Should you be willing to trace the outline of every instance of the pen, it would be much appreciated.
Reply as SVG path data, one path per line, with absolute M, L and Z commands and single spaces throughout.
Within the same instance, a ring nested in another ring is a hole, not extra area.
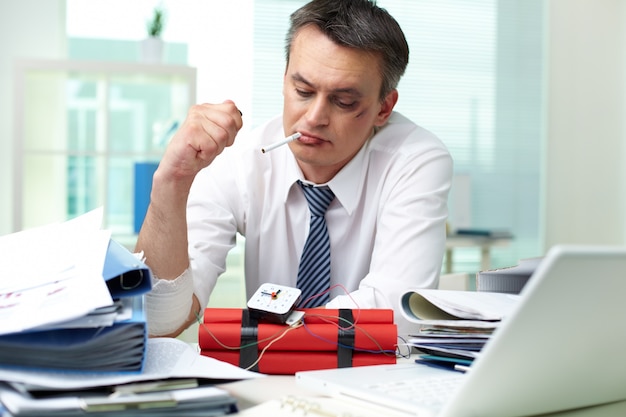
M 434 368 L 447 370 L 450 371 L 454 371 L 464 373 L 469 370 L 469 366 L 465 366 L 457 364 L 451 362 L 437 361 L 433 361 L 425 359 L 416 359 L 414 363 L 420 364 Z
M 282 140 L 263 148 L 261 148 L 262 153 L 265 153 L 270 151 L 281 146 L 290 142 L 296 140 L 301 137 L 301 133 L 297 132 L 289 136 Z
M 459 364 L 455 364 L 454 366 L 454 370 L 465 373 L 466 371 L 467 373 L 470 369 L 470 367 L 468 366 Z

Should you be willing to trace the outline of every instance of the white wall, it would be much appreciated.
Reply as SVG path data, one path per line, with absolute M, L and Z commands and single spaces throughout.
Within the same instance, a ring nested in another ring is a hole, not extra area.
M 15 59 L 36 57 L 43 58 L 63 58 L 66 54 L 65 27 L 65 0 L 22 0 L 18 1 L 0 0 L 0 150 L 0 236 L 12 231 L 12 212 L 13 148 L 13 73 L 13 64 Z
M 253 9 L 251 0 L 230 0 L 221 5 L 218 11 L 211 7 L 211 2 L 199 2 L 195 3 L 197 14 L 192 31 L 193 35 L 188 41 L 189 49 L 189 64 L 197 68 L 198 84 L 197 98 L 199 102 L 221 102 L 227 99 L 233 100 L 237 105 L 244 115 L 244 122 L 249 121 L 245 116 L 250 114 L 252 99 L 252 79 L 253 55 L 252 35 L 253 29 Z
M 190 7 L 172 9 L 164 35 L 165 41 L 187 42 L 189 47 L 189 65 L 197 68 L 198 82 L 197 99 L 201 102 L 220 102 L 226 99 L 233 99 L 245 115 L 250 113 L 251 103 L 251 77 L 247 76 L 252 67 L 252 27 L 253 9 L 249 0 L 231 0 L 220 6 L 216 13 L 215 2 L 186 0 Z M 67 57 L 66 26 L 66 0 L 26 0 L 20 1 L 0 0 L 0 210 L 0 235 L 13 232 L 12 216 L 13 182 L 13 143 L 14 125 L 13 98 L 13 62 L 19 58 L 40 58 L 63 59 Z M 103 29 L 102 37 L 112 37 L 110 22 L 120 20 L 112 6 L 122 7 L 128 2 L 122 1 L 99 0 L 88 2 L 90 11 L 94 13 Z M 133 10 L 133 16 L 140 24 L 116 29 L 126 39 L 141 40 L 145 35 L 142 15 L 136 15 L 143 10 L 150 10 L 157 1 L 145 0 Z M 81 25 L 89 24 L 85 22 L 72 22 L 73 36 L 81 36 Z
M 215 1 L 180 0 L 91 0 L 67 0 L 70 15 L 67 29 L 70 37 L 92 37 L 141 41 L 146 36 L 144 21 L 150 16 L 155 5 L 161 5 L 165 11 L 165 24 L 162 36 L 165 42 L 187 43 L 189 58 L 188 64 L 197 68 L 198 86 L 197 97 L 199 102 L 220 102 L 226 99 L 233 99 L 245 114 L 245 110 L 250 108 L 251 98 L 252 44 L 253 0 L 230 0 L 219 3 Z M 121 16 L 119 10 L 125 10 Z
M 626 178 L 624 170 L 626 164 L 625 135 L 626 55 L 626 2 L 622 0 L 549 0 L 548 70 L 546 151 L 545 158 L 545 247 L 560 243 L 621 244 L 626 243 L 625 200 Z

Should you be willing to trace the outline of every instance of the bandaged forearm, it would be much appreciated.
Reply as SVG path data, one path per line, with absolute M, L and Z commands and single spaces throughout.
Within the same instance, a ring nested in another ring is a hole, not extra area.
M 191 271 L 188 267 L 180 276 L 173 280 L 159 279 L 153 275 L 152 290 L 146 295 L 146 311 L 149 334 L 156 336 L 169 334 L 180 328 L 185 322 L 189 316 L 194 289 Z

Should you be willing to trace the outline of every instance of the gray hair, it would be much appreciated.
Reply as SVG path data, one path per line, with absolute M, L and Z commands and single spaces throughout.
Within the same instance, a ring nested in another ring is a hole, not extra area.
M 286 62 L 289 63 L 290 52 L 292 43 L 295 36 L 302 27 L 312 24 L 316 26 L 335 43 L 339 45 L 375 53 L 381 57 L 382 83 L 380 94 L 381 101 L 389 93 L 396 88 L 408 64 L 409 52 L 409 47 L 403 32 L 396 20 L 384 9 L 377 6 L 374 0 L 313 0 L 291 14 L 291 24 L 286 36 Z

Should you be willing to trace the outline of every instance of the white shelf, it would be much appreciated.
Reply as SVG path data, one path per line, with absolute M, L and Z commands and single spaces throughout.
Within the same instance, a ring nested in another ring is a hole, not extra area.
M 151 161 L 158 162 L 175 123 L 181 124 L 190 106 L 196 101 L 196 68 L 177 65 L 159 65 L 128 62 L 26 59 L 17 61 L 15 68 L 15 110 L 13 227 L 14 231 L 43 224 L 64 220 L 99 206 L 105 209 L 105 226 L 121 236 L 132 234 L 134 183 L 132 167 L 137 162 Z

